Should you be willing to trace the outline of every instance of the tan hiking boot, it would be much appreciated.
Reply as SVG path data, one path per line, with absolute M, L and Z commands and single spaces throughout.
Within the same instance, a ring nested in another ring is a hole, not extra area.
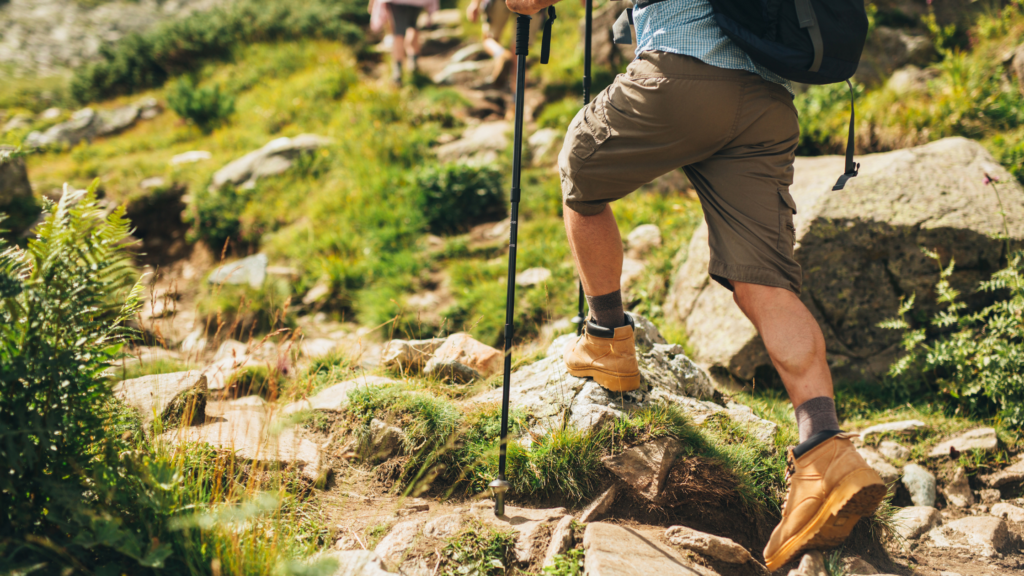
M 832 548 L 842 543 L 861 517 L 873 514 L 886 495 L 887 489 L 880 477 L 855 450 L 849 439 L 856 434 L 840 433 L 824 441 L 796 459 L 791 448 L 788 453 L 789 467 L 787 473 L 788 491 L 781 522 L 773 532 L 764 552 L 767 568 L 772 572 L 785 564 L 803 550 Z
M 601 386 L 611 391 L 626 392 L 636 390 L 640 384 L 640 375 L 636 352 L 632 317 L 626 314 L 627 325 L 612 329 L 602 327 L 588 321 L 585 325 L 583 334 L 568 343 L 563 352 L 563 357 L 569 374 L 578 377 L 590 377 Z

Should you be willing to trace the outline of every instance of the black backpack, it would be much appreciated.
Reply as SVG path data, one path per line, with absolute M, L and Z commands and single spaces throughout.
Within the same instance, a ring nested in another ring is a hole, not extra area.
M 846 171 L 839 179 L 833 189 L 842 189 L 848 179 L 857 175 L 860 165 L 853 162 L 854 134 L 853 90 L 849 80 L 857 69 L 868 31 L 868 22 L 864 0 L 709 0 L 719 27 L 757 63 L 786 79 L 807 84 L 825 84 L 847 81 L 851 92 L 851 115 L 846 158 Z M 638 0 L 636 6 L 641 7 L 664 0 Z

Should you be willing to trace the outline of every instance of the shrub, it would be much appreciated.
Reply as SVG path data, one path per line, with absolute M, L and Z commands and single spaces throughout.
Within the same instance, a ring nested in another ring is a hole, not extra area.
M 914 306 L 914 295 L 902 303 L 897 317 L 882 323 L 882 327 L 904 331 L 901 344 L 905 354 L 890 367 L 889 375 L 897 380 L 889 384 L 902 389 L 907 396 L 924 391 L 935 392 L 975 414 L 986 415 L 998 412 L 1008 426 L 1019 429 L 1024 428 L 1024 323 L 1020 320 L 1024 314 L 1024 251 L 1017 251 L 1010 259 L 1007 267 L 994 274 L 991 279 L 980 284 L 979 290 L 1005 296 L 981 311 L 971 314 L 962 314 L 965 308 L 959 293 L 950 286 L 948 279 L 953 272 L 954 260 L 942 268 L 938 253 L 924 251 L 940 265 L 940 279 L 935 288 L 939 302 L 948 306 L 929 321 L 931 327 L 942 332 L 929 341 L 927 326 L 913 327 L 908 317 Z
M 281 0 L 242 0 L 228 6 L 194 14 L 162 25 L 144 34 L 130 34 L 114 44 L 103 46 L 100 51 L 100 61 L 78 69 L 71 83 L 71 94 L 77 101 L 84 103 L 126 94 L 161 85 L 174 75 L 198 70 L 205 61 L 228 59 L 237 45 L 250 43 L 311 38 L 334 40 L 355 44 L 364 37 L 359 25 L 369 21 L 363 4 L 354 0 L 314 0 L 298 3 Z
M 462 163 L 427 166 L 417 174 L 413 186 L 419 191 L 420 205 L 431 231 L 436 234 L 445 234 L 467 230 L 474 224 L 503 218 L 507 213 L 502 190 L 502 176 L 497 170 L 484 166 L 474 166 Z
M 235 101 L 233 97 L 222 92 L 220 86 L 206 87 L 198 87 L 193 79 L 186 77 L 178 80 L 167 94 L 167 105 L 182 118 L 197 126 L 205 134 L 209 134 L 217 127 L 227 121 L 228 117 L 233 114 L 235 107 Z
M 190 225 L 187 237 L 190 242 L 201 240 L 216 252 L 223 251 L 228 243 L 236 249 L 244 246 L 254 239 L 240 237 L 241 229 L 240 218 L 252 196 L 252 191 L 227 187 L 219 190 L 203 191 L 196 195 L 193 209 L 183 213 L 183 217 Z
M 95 182 L 87 192 L 66 193 L 23 251 L 0 240 L 0 433 L 0 454 L 6 471 L 0 481 L 0 572 L 46 560 L 71 565 L 101 559 L 112 567 L 122 567 L 122 562 L 144 567 L 159 567 L 170 552 L 145 526 L 124 527 L 120 518 L 127 495 L 113 488 L 118 483 L 116 441 L 107 434 L 104 414 L 112 400 L 111 388 L 101 373 L 115 360 L 128 333 L 122 323 L 137 310 L 141 288 L 133 283 L 134 277 L 122 244 L 130 233 L 123 206 L 105 218 L 95 199 Z M 56 559 L 53 550 L 64 551 Z

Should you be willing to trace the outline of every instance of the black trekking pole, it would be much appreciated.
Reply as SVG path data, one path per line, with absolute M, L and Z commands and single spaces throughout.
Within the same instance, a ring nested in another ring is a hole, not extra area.
M 584 65 L 583 88 L 583 103 L 584 107 L 590 103 L 592 44 L 592 18 L 593 0 L 586 0 L 585 9 Z M 585 295 L 581 278 L 578 283 L 578 308 L 577 315 L 571 320 L 576 326 L 576 332 L 579 337 L 582 333 L 585 320 L 584 309 Z
M 511 198 L 509 259 L 507 281 L 506 319 L 504 329 L 504 367 L 498 477 L 489 484 L 495 503 L 495 516 L 503 516 L 505 495 L 510 486 L 506 479 L 506 464 L 512 352 L 518 221 L 518 209 L 520 198 L 520 190 L 524 112 L 526 58 L 528 50 L 531 16 L 518 15 L 516 33 L 517 79 L 515 97 L 514 146 Z M 545 24 L 541 58 L 541 64 L 546 64 L 549 56 L 551 26 L 555 18 L 555 8 L 550 6 Z

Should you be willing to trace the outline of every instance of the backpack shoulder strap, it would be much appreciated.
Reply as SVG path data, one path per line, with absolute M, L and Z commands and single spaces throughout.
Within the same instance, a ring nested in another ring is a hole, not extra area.
M 820 28 L 812 5 L 810 0 L 795 0 L 795 6 L 800 27 L 807 29 L 809 35 L 811 40 L 814 52 L 814 58 L 811 66 L 808 70 L 811 72 L 818 72 L 820 68 L 823 58 L 823 40 Z

